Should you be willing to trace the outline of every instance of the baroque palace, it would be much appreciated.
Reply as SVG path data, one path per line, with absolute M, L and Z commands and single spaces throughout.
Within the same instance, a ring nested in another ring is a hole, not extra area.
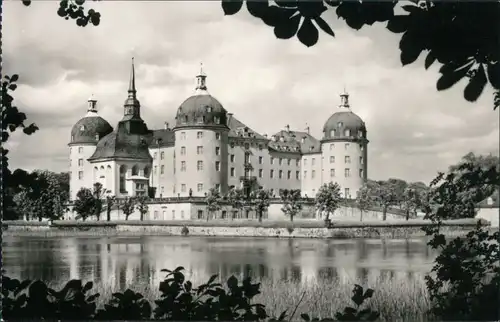
M 350 109 L 348 93 L 340 94 L 340 104 L 324 124 L 323 137 L 319 140 L 306 131 L 293 131 L 288 126 L 269 137 L 256 132 L 235 117 L 207 90 L 207 77 L 202 70 L 198 76 L 195 92 L 178 107 L 174 125 L 171 129 L 166 122 L 164 129 L 150 130 L 141 117 L 141 107 L 137 95 L 133 60 L 127 98 L 124 104 L 124 115 L 115 128 L 99 116 L 96 107 L 97 102 L 92 96 L 88 101 L 87 114 L 72 127 L 70 143 L 70 196 L 73 201 L 81 187 L 90 188 L 98 181 L 108 193 L 119 198 L 130 196 L 146 195 L 150 186 L 155 188 L 155 198 L 182 197 L 204 197 L 212 187 L 224 194 L 233 187 L 243 187 L 247 189 L 265 188 L 278 198 L 278 189 L 300 189 L 304 197 L 313 198 L 321 185 L 330 182 L 338 182 L 344 198 L 354 198 L 367 177 L 367 150 L 368 142 L 365 122 Z

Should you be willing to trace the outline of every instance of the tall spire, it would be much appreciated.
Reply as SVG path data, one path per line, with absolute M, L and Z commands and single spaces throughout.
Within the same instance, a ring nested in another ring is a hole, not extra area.
M 203 71 L 203 63 L 200 63 L 200 73 L 196 76 L 197 80 L 197 84 L 196 91 L 201 93 L 206 91 L 207 90 L 206 81 L 207 76 L 206 75 Z
M 140 117 L 140 103 L 137 99 L 136 94 L 137 93 L 135 83 L 135 72 L 134 57 L 132 57 L 132 61 L 130 77 L 128 92 L 128 96 L 124 104 L 125 109 L 124 114 L 127 115 L 131 115 L 135 116 Z

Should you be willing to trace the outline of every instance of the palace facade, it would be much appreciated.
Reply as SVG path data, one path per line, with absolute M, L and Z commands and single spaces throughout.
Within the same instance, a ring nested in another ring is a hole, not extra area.
M 277 197 L 279 189 L 300 189 L 303 196 L 314 197 L 321 185 L 330 182 L 338 182 L 344 197 L 353 199 L 367 177 L 367 153 L 368 143 L 366 126 L 362 119 L 351 111 L 348 93 L 340 94 L 340 104 L 324 124 L 322 139 L 316 139 L 308 131 L 294 131 L 288 126 L 269 137 L 256 132 L 235 117 L 207 90 L 207 76 L 201 71 L 197 78 L 195 93 L 179 105 L 173 127 L 166 123 L 163 129 L 150 130 L 141 117 L 141 106 L 137 96 L 134 65 L 133 61 L 127 97 L 125 101 L 123 117 L 114 128 L 97 113 L 97 100 L 92 97 L 88 100 L 87 114 L 76 123 L 72 129 L 69 146 L 70 168 L 70 196 L 73 201 L 81 188 L 91 188 L 95 182 L 100 182 L 108 193 L 117 197 L 147 195 L 149 187 L 155 187 L 155 198 L 178 197 L 204 197 L 211 188 L 219 189 L 222 195 L 234 187 L 253 189 L 260 187 L 268 189 Z

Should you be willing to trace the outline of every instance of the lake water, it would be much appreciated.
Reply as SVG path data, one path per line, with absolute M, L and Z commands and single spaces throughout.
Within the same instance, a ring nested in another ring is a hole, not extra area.
M 318 281 L 337 278 L 348 283 L 368 283 L 374 279 L 385 277 L 404 279 L 422 278 L 429 271 L 436 254 L 426 246 L 424 239 L 402 240 L 374 240 L 366 239 L 344 240 L 244 238 L 184 237 L 98 237 L 94 238 L 66 237 L 62 238 L 18 237 L 6 236 L 3 241 L 3 267 L 9 276 L 24 279 L 39 279 L 52 282 L 60 282 L 75 278 L 99 282 L 122 289 L 137 283 L 146 284 L 156 287 L 165 275 L 159 271 L 164 268 L 172 269 L 178 266 L 186 267 L 186 275 L 195 282 L 205 282 L 213 273 L 225 277 L 233 274 L 239 277 L 248 275 L 258 278 L 270 278 L 274 280 L 290 280 L 302 283 L 313 280 Z

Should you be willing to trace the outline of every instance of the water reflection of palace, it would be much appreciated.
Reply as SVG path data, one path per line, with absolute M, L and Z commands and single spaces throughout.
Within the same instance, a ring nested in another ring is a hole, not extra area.
M 421 278 L 429 269 L 434 256 L 422 241 L 315 240 L 297 239 L 253 239 L 213 238 L 137 237 L 135 238 L 105 238 L 85 239 L 71 238 L 49 239 L 44 243 L 35 243 L 24 240 L 17 240 L 4 245 L 4 266 L 8 274 L 23 278 L 40 278 L 46 280 L 56 280 L 74 278 L 99 282 L 122 289 L 137 283 L 148 284 L 155 288 L 165 276 L 161 269 L 173 269 L 179 265 L 185 268 L 187 277 L 195 283 L 204 282 L 214 273 L 222 277 L 233 275 L 240 277 L 251 276 L 258 279 L 289 280 L 304 284 L 326 280 L 338 279 L 345 283 L 359 283 L 368 284 L 378 279 L 406 279 Z

